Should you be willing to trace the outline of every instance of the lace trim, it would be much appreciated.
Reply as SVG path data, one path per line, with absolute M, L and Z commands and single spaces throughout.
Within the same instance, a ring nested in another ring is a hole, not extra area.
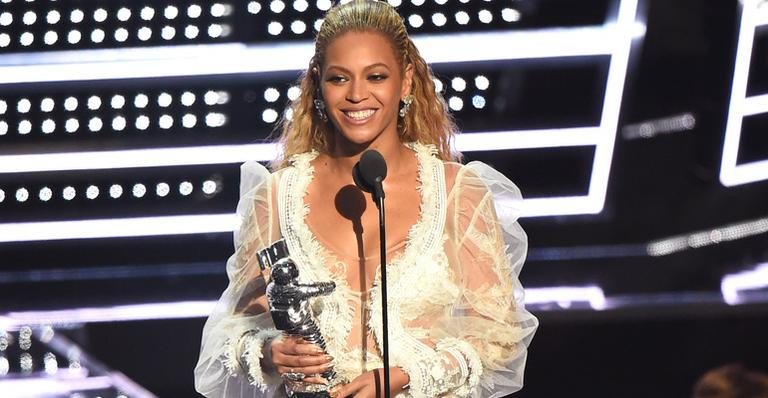
M 305 222 L 309 209 L 305 202 L 307 188 L 313 177 L 314 169 L 310 163 L 318 154 L 316 151 L 292 156 L 291 161 L 292 167 L 285 171 L 285 178 L 281 180 L 279 191 L 284 200 L 279 202 L 279 212 L 281 227 L 290 251 L 299 269 L 300 278 L 303 282 L 335 280 L 336 288 L 332 294 L 313 300 L 313 306 L 321 332 L 326 338 L 326 348 L 329 354 L 335 358 L 340 358 L 345 350 L 346 339 L 352 329 L 353 309 L 348 303 L 354 298 L 344 275 L 345 269 L 340 262 L 335 262 L 337 272 L 331 274 L 326 267 L 327 261 L 331 256 L 317 240 Z M 334 360 L 335 366 L 338 360 Z
M 251 384 L 257 387 L 264 393 L 269 386 L 274 383 L 266 380 L 266 373 L 262 370 L 261 363 L 263 356 L 262 350 L 264 343 L 281 335 L 281 332 L 274 329 L 265 329 L 248 336 L 245 342 L 244 349 L 242 357 L 244 358 Z
M 316 238 L 306 223 L 306 217 L 309 211 L 304 199 L 315 170 L 310 163 L 317 155 L 316 151 L 292 156 L 291 161 L 292 167 L 287 169 L 279 184 L 279 193 L 285 200 L 279 203 L 280 224 L 290 250 L 299 268 L 301 280 L 326 280 L 333 278 L 337 284 L 336 291 L 331 295 L 316 299 L 315 306 L 321 332 L 326 336 L 327 350 L 338 361 L 346 356 L 346 340 L 352 329 L 353 309 L 348 303 L 354 299 L 354 293 L 347 283 L 342 264 Z M 418 258 L 441 248 L 446 209 L 445 175 L 442 162 L 434 156 L 437 152 L 436 148 L 418 143 L 411 143 L 406 145 L 415 152 L 417 157 L 420 200 L 420 213 L 416 222 L 409 230 L 403 252 L 387 265 L 390 286 L 394 287 L 398 282 L 400 264 L 415 263 Z M 434 350 L 407 334 L 400 322 L 400 315 L 397 311 L 396 295 L 390 295 L 390 339 L 393 343 L 390 347 L 392 353 L 399 351 L 403 358 L 422 358 L 428 355 L 434 355 Z M 369 311 L 368 330 L 373 335 L 380 352 L 382 347 L 381 336 L 381 301 L 378 287 L 380 283 L 380 270 L 377 270 L 371 294 L 366 304 Z M 337 272 L 331 274 L 326 266 L 333 259 Z
M 435 147 L 417 143 L 408 143 L 408 147 L 415 151 L 418 165 L 418 188 L 421 197 L 418 221 L 409 229 L 405 248 L 402 254 L 387 265 L 388 277 L 388 287 L 391 289 L 400 284 L 400 269 L 402 264 L 416 264 L 419 256 L 429 256 L 436 250 L 440 249 L 445 224 L 446 204 L 445 179 L 443 162 L 434 156 L 438 152 Z M 423 345 L 404 331 L 400 322 L 403 314 L 399 313 L 400 301 L 396 295 L 388 295 L 388 305 L 390 312 L 389 337 L 396 345 L 398 340 L 404 347 L 408 346 L 407 355 L 417 354 L 418 346 L 414 341 Z M 376 272 L 372 292 L 368 304 L 370 316 L 368 326 L 375 338 L 378 346 L 382 348 L 381 300 L 379 287 L 381 282 L 380 272 Z
M 230 376 L 237 377 L 241 372 L 245 371 L 251 384 L 257 387 L 264 393 L 273 380 L 267 381 L 267 376 L 261 367 L 261 360 L 264 356 L 262 352 L 264 343 L 281 335 L 281 332 L 274 329 L 265 329 L 260 331 L 252 330 L 248 331 L 236 339 L 228 339 L 224 346 L 224 357 L 222 361 Z
M 436 345 L 437 351 L 444 351 L 452 354 L 458 361 L 462 371 L 461 375 L 463 380 L 468 380 L 457 388 L 457 395 L 462 396 L 469 396 L 474 389 L 479 385 L 481 376 L 483 372 L 483 365 L 480 357 L 474 348 L 466 341 L 456 338 L 447 338 L 439 341 Z

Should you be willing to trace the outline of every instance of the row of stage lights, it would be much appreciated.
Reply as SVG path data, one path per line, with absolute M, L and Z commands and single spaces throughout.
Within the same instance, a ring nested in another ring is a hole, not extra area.
M 207 29 L 207 35 L 211 38 L 228 37 L 231 33 L 231 26 L 226 24 L 210 24 Z M 90 41 L 95 44 L 103 43 L 106 39 L 106 33 L 103 29 L 97 28 L 90 31 Z M 30 32 L 24 32 L 19 35 L 19 44 L 25 47 L 33 45 L 36 39 L 34 33 Z M 42 40 L 46 45 L 51 46 L 57 44 L 59 40 L 59 34 L 55 31 L 51 30 L 46 32 L 43 36 Z M 200 34 L 200 28 L 195 25 L 187 25 L 184 29 L 183 36 L 190 40 L 198 38 Z M 138 29 L 135 34 L 140 41 L 149 41 L 155 32 L 150 28 L 145 26 Z M 177 35 L 177 28 L 165 25 L 160 31 L 160 36 L 165 40 L 173 40 Z M 130 37 L 130 32 L 126 29 L 121 27 L 114 31 L 114 38 L 116 42 L 121 43 L 127 41 Z M 67 42 L 74 45 L 80 43 L 82 39 L 82 31 L 72 29 L 67 34 Z M 0 33 L 0 48 L 9 47 L 13 39 L 8 33 Z
M 216 128 L 226 125 L 228 119 L 226 114 L 218 112 L 210 112 L 205 115 L 204 122 L 207 127 Z M 166 114 L 162 114 L 157 120 L 155 125 L 164 131 L 172 128 L 176 122 L 173 116 Z M 151 119 L 145 115 L 140 115 L 133 120 L 133 125 L 136 130 L 143 131 L 149 129 L 153 124 Z M 98 132 L 104 129 L 105 121 L 101 117 L 96 116 L 88 119 L 86 126 L 89 131 L 94 132 Z M 123 116 L 115 116 L 111 122 L 111 130 L 119 132 L 125 130 L 128 126 L 129 120 Z M 79 119 L 75 118 L 69 118 L 64 122 L 63 131 L 71 134 L 77 132 L 81 127 L 81 123 Z M 35 128 L 31 121 L 25 119 L 20 121 L 16 127 L 16 132 L 20 135 L 29 135 Z M 187 113 L 182 116 L 181 121 L 181 125 L 185 128 L 190 129 L 198 126 L 198 118 L 195 114 Z M 54 120 L 49 118 L 42 121 L 38 129 L 44 134 L 51 134 L 55 132 L 57 128 L 57 124 Z M 11 129 L 7 122 L 0 120 L 0 136 L 7 135 Z
M 230 93 L 226 91 L 207 90 L 203 96 L 203 101 L 207 106 L 224 105 L 230 101 Z M 185 91 L 178 97 L 178 102 L 187 107 L 193 106 L 198 100 L 198 96 L 194 93 L 190 91 Z M 128 103 L 126 96 L 119 94 L 114 94 L 109 100 L 109 105 L 112 109 L 119 110 L 124 108 Z M 143 93 L 139 93 L 134 96 L 132 103 L 136 109 L 143 109 L 150 105 L 150 97 Z M 99 95 L 92 95 L 87 98 L 86 103 L 87 108 L 92 111 L 96 111 L 102 108 L 104 100 Z M 171 106 L 174 102 L 174 97 L 165 91 L 156 96 L 156 102 L 159 107 L 164 108 Z M 33 105 L 30 99 L 22 98 L 17 101 L 16 108 L 17 112 L 21 114 L 25 114 L 33 111 Z M 56 104 L 54 100 L 49 97 L 44 97 L 39 104 L 39 109 L 44 113 L 49 113 L 55 110 Z M 63 102 L 63 106 L 66 111 L 73 112 L 77 110 L 80 105 L 78 98 L 74 96 L 69 96 Z M 9 108 L 6 100 L 0 98 L 0 115 L 5 114 Z
M 89 29 L 55 29 L 62 21 L 62 13 L 57 10 L 51 10 L 45 13 L 45 23 L 51 26 L 50 30 L 40 34 L 45 45 L 52 46 L 59 42 L 60 36 L 66 30 L 66 41 L 73 45 L 82 42 L 84 32 L 90 31 L 90 39 L 92 43 L 99 44 L 107 40 L 107 31 L 99 26 L 109 18 L 109 11 L 104 8 L 98 8 L 91 13 L 90 17 L 95 24 Z M 37 23 L 43 24 L 42 13 L 38 19 L 38 13 L 30 10 L 23 13 L 20 17 L 14 18 L 14 14 L 7 11 L 0 13 L 0 30 L 4 27 L 9 29 L 18 24 L 22 30 L 17 29 L 18 42 L 24 47 L 34 45 L 36 38 L 35 33 L 25 30 L 34 28 Z M 127 42 L 133 33 L 138 40 L 145 42 L 150 40 L 158 30 L 160 37 L 167 41 L 177 37 L 177 26 L 166 25 L 161 28 L 154 29 L 149 26 L 141 26 L 133 32 L 124 27 L 118 27 L 111 33 L 117 43 Z M 231 25 L 220 23 L 209 23 L 205 31 L 209 37 L 215 39 L 229 36 L 232 31 Z M 228 4 L 216 3 L 209 7 L 208 11 L 211 17 L 218 18 L 229 16 L 232 12 L 232 6 Z M 86 13 L 80 9 L 73 9 L 68 16 L 68 22 L 75 26 L 86 21 Z M 146 23 L 153 21 L 157 13 L 154 7 L 146 6 L 137 12 L 139 18 Z M 196 24 L 190 23 L 183 27 L 183 36 L 191 40 L 199 37 L 201 28 Z M 122 7 L 113 14 L 118 22 L 128 22 L 133 18 L 134 14 L 130 8 Z M 204 11 L 202 6 L 194 4 L 187 7 L 185 13 L 191 22 L 201 17 Z M 162 15 L 166 21 L 172 21 L 178 18 L 181 12 L 178 7 L 169 5 L 162 10 Z M 0 32 L 0 47 L 9 47 L 13 41 L 11 35 L 5 32 Z
M 131 98 L 121 94 L 104 97 L 96 95 L 80 98 L 69 96 L 58 104 L 67 112 L 74 112 L 82 107 L 81 102 L 90 112 L 96 112 L 105 108 L 120 111 L 132 106 L 135 110 L 142 111 L 148 108 L 153 101 L 162 113 L 176 103 L 180 104 L 185 108 L 189 108 L 196 104 L 201 96 L 204 104 L 210 107 L 228 104 L 231 100 L 231 92 L 224 90 L 209 90 L 200 95 L 187 90 L 175 97 L 166 91 L 152 97 L 140 92 Z M 81 120 L 73 116 L 57 122 L 53 117 L 49 117 L 57 108 L 57 103 L 52 97 L 45 97 L 34 103 L 30 98 L 20 98 L 14 102 L 18 121 L 15 130 L 19 135 L 29 135 L 34 129 L 33 122 L 29 119 L 39 110 L 40 121 L 39 130 L 44 134 L 54 133 L 60 124 L 68 134 L 80 130 Z M 437 77 L 434 81 L 437 92 L 443 92 L 449 86 L 453 94 L 446 99 L 451 111 L 462 111 L 466 105 L 464 101 L 469 101 L 475 109 L 483 109 L 486 105 L 486 97 L 478 93 L 469 98 L 462 98 L 460 94 L 473 90 L 486 91 L 491 83 L 485 75 L 476 75 L 473 82 L 474 88 L 462 77 L 455 77 L 445 83 Z M 292 102 L 300 96 L 300 88 L 294 85 L 283 91 L 271 86 L 263 91 L 263 97 L 268 106 L 261 113 L 262 120 L 266 123 L 276 123 L 281 115 L 274 105 L 284 96 Z M 194 112 L 187 112 L 176 118 L 170 114 L 164 113 L 157 117 L 156 126 L 164 130 L 172 128 L 179 121 L 184 128 L 196 128 L 200 122 Z M 206 127 L 215 128 L 224 126 L 228 120 L 227 114 L 220 112 L 206 112 L 202 118 Z M 12 129 L 8 122 L 1 118 L 9 112 L 14 103 L 0 97 L 0 136 L 8 134 Z M 87 117 L 87 129 L 93 132 L 101 131 L 105 124 L 105 115 Z M 146 130 L 154 124 L 149 116 L 140 114 L 131 121 L 137 130 Z M 123 131 L 129 126 L 129 120 L 125 115 L 112 116 L 111 127 L 113 131 Z M 291 118 L 290 109 L 285 117 Z
M 126 194 L 125 190 L 130 190 L 130 194 L 134 198 L 140 199 L 146 197 L 152 184 L 136 183 L 132 185 L 112 184 L 106 190 L 110 198 L 115 199 L 120 199 Z M 207 179 L 201 183 L 199 189 L 206 198 L 211 198 L 221 191 L 221 184 L 213 179 Z M 90 200 L 94 200 L 102 196 L 102 188 L 96 185 L 89 185 L 81 190 L 81 195 Z M 172 192 L 172 188 L 170 184 L 165 182 L 154 184 L 154 192 L 156 197 L 163 198 L 168 197 Z M 25 203 L 32 199 L 32 193 L 27 187 L 20 187 L 15 190 L 14 196 L 17 203 Z M 195 187 L 193 183 L 189 181 L 181 181 L 176 189 L 179 195 L 186 197 L 190 195 L 195 191 Z M 54 189 L 44 186 L 37 191 L 37 198 L 42 202 L 49 202 L 55 198 Z M 78 189 L 73 186 L 69 185 L 61 189 L 60 195 L 63 200 L 68 201 L 74 200 L 78 195 Z M 5 203 L 7 198 L 5 190 L 0 188 L 0 203 Z
M 209 7 L 210 16 L 214 18 L 218 18 L 229 16 L 232 12 L 232 6 L 228 4 L 216 3 Z M 32 26 L 43 21 L 38 18 L 38 13 L 30 10 L 23 13 L 19 22 L 26 26 Z M 155 17 L 157 13 L 155 8 L 149 6 L 145 6 L 137 13 L 141 20 L 148 22 L 152 21 Z M 45 15 L 45 22 L 49 25 L 55 25 L 61 22 L 62 14 L 56 9 L 48 11 Z M 129 8 L 123 7 L 116 11 L 114 17 L 121 22 L 127 22 L 134 16 L 133 11 Z M 99 8 L 94 10 L 91 16 L 93 22 L 100 23 L 107 21 L 109 14 L 108 10 L 104 8 Z M 175 20 L 181 13 L 180 8 L 170 5 L 163 9 L 162 16 L 167 20 Z M 74 24 L 85 22 L 86 16 L 85 12 L 80 9 L 74 9 L 69 13 L 68 20 Z M 191 19 L 198 19 L 203 13 L 203 9 L 200 5 L 194 4 L 187 7 L 185 15 Z M 5 11 L 0 14 L 0 26 L 12 26 L 15 22 L 14 13 Z
M 6 27 L 21 23 L 25 26 L 33 26 L 38 23 L 42 23 L 42 20 L 35 11 L 30 10 L 23 13 L 20 18 L 15 18 L 13 13 L 6 11 L 0 13 L 0 26 Z M 233 9 L 230 4 L 216 3 L 209 7 L 209 15 L 214 18 L 222 18 L 232 14 Z M 147 23 L 154 20 L 157 13 L 155 8 L 146 5 L 137 13 L 139 18 Z M 500 16 L 505 22 L 514 22 L 520 19 L 520 12 L 510 7 L 502 9 Z M 128 22 L 134 17 L 134 13 L 130 8 L 122 7 L 115 12 L 114 17 L 117 21 Z M 89 16 L 94 23 L 105 23 L 109 17 L 109 11 L 104 8 L 98 8 Z M 169 5 L 163 9 L 162 14 L 165 20 L 171 21 L 180 16 L 181 11 L 177 6 Z M 205 10 L 199 4 L 193 4 L 187 7 L 185 14 L 190 19 L 199 19 Z M 69 22 L 73 24 L 83 23 L 86 19 L 86 12 L 80 9 L 73 9 L 68 16 Z M 62 21 L 62 13 L 54 9 L 45 13 L 45 22 L 49 25 L 56 25 Z M 283 0 L 274 0 L 269 3 L 268 9 L 275 14 L 280 14 L 288 7 Z M 480 22 L 488 24 L 492 22 L 494 18 L 493 13 L 486 9 L 482 9 L 477 12 L 477 17 Z M 308 2 L 304 0 L 297 0 L 292 2 L 292 8 L 297 11 L 303 13 L 310 7 Z M 470 22 L 470 14 L 464 11 L 455 12 L 455 18 L 457 23 L 464 25 Z M 255 15 L 260 13 L 263 8 L 261 2 L 252 1 L 247 4 L 248 12 Z M 436 26 L 442 26 L 448 21 L 444 13 L 433 13 L 432 20 Z M 316 7 L 322 11 L 327 11 L 332 5 L 331 0 L 321 0 L 316 2 Z M 424 4 L 426 0 L 412 0 L 412 5 L 419 6 Z M 402 1 L 388 1 L 395 6 L 400 6 Z M 434 1 L 440 5 L 444 5 L 448 0 Z M 461 0 L 460 3 L 468 3 L 468 0 Z
M 81 107 L 80 102 L 84 102 L 89 111 L 95 112 L 107 107 L 102 102 L 109 100 L 109 108 L 116 110 L 122 110 L 128 107 L 128 99 L 123 94 L 115 94 L 108 98 L 103 98 L 97 95 L 92 95 L 85 99 L 79 99 L 74 96 L 70 96 L 63 100 L 60 106 L 67 112 L 75 112 Z M 198 102 L 198 95 L 190 91 L 185 91 L 175 99 L 170 93 L 163 92 L 156 96 L 155 100 L 158 107 L 162 109 L 168 108 L 173 105 L 175 100 L 185 108 L 190 108 Z M 21 98 L 16 101 L 16 112 L 21 117 L 15 129 L 21 135 L 26 135 L 32 132 L 33 126 L 31 120 L 24 118 L 33 111 L 33 105 L 31 100 L 27 98 Z M 44 97 L 39 102 L 39 109 L 44 118 L 40 125 L 40 131 L 45 134 L 51 134 L 56 130 L 57 124 L 53 118 L 48 117 L 56 108 L 56 101 L 50 97 Z M 227 104 L 230 100 L 230 92 L 222 90 L 208 90 L 202 96 L 203 103 L 210 107 Z M 223 127 L 227 122 L 227 116 L 220 112 L 206 112 L 204 118 L 205 125 L 212 128 Z M 149 107 L 151 101 L 149 96 L 143 93 L 139 93 L 133 96 L 132 105 L 136 110 L 142 111 Z M 198 116 L 191 112 L 181 115 L 181 125 L 186 128 L 195 128 L 198 124 Z M 114 131 L 122 131 L 128 127 L 128 119 L 122 115 L 117 115 L 112 118 L 111 126 Z M 80 120 L 75 117 L 69 117 L 63 122 L 64 130 L 68 133 L 74 133 L 80 129 Z M 104 126 L 103 118 L 99 116 L 88 117 L 87 128 L 93 132 L 101 131 Z M 133 122 L 136 130 L 147 130 L 152 124 L 148 115 L 138 115 Z M 163 114 L 157 118 L 157 126 L 162 129 L 170 129 L 175 123 L 174 117 L 169 114 Z M 5 135 L 10 131 L 10 126 L 5 120 L 0 119 L 0 136 Z M 8 102 L 4 99 L 0 99 L 0 117 L 9 111 Z
M 22 47 L 30 47 L 40 40 L 47 46 L 53 46 L 65 39 L 60 36 L 65 35 L 67 44 L 74 45 L 81 43 L 84 35 L 89 34 L 90 41 L 94 44 L 101 44 L 108 40 L 108 34 L 112 35 L 115 44 L 125 43 L 134 35 L 140 42 L 149 42 L 157 33 L 164 41 L 171 41 L 180 36 L 183 28 L 183 36 L 189 40 L 199 39 L 201 33 L 201 29 L 205 29 L 207 36 L 212 39 L 228 38 L 233 32 L 232 25 L 227 23 L 198 23 L 205 10 L 199 4 L 192 4 L 184 10 L 170 5 L 161 10 L 146 6 L 135 12 L 125 6 L 113 12 L 112 18 L 119 23 L 127 23 L 133 19 L 140 19 L 144 25 L 130 30 L 124 26 L 108 29 L 103 25 L 111 16 L 106 8 L 98 8 L 88 15 L 81 9 L 74 9 L 66 15 L 55 9 L 43 14 L 30 10 L 17 14 L 7 11 L 0 12 L 0 48 L 10 47 L 16 39 Z M 496 15 L 491 10 L 485 9 L 469 12 L 461 10 L 452 15 L 434 11 L 430 17 L 415 13 L 404 16 L 407 22 L 414 29 L 425 27 L 429 20 L 434 27 L 445 27 L 453 19 L 458 26 L 466 26 L 474 20 L 482 24 L 491 24 L 498 18 L 510 24 L 521 20 L 521 13 L 516 9 L 508 7 L 503 9 Z M 301 35 L 307 32 L 309 22 L 299 19 L 289 22 L 274 19 L 267 23 L 267 32 L 274 37 L 287 32 L 286 25 L 294 35 Z M 214 19 L 227 17 L 232 14 L 233 8 L 230 4 L 216 3 L 208 7 L 208 14 Z M 272 0 L 267 7 L 274 14 L 281 14 L 288 6 L 281 0 Z M 260 2 L 250 1 L 247 6 L 248 12 L 255 15 L 261 13 L 264 8 Z M 303 0 L 293 1 L 292 8 L 297 11 L 303 13 L 309 8 L 309 3 Z M 315 6 L 323 12 L 332 6 L 330 1 L 318 1 Z M 174 26 L 171 22 L 178 19 L 182 12 L 187 18 L 187 22 Z M 314 30 L 318 31 L 322 22 L 322 17 L 313 21 Z M 49 27 L 45 34 L 35 25 L 44 25 Z M 413 5 L 420 6 L 425 2 L 413 1 Z M 164 26 L 147 26 L 158 22 Z M 5 29 L 13 29 L 12 33 L 1 31 Z M 62 27 L 63 22 L 68 22 L 70 26 Z M 398 6 L 400 1 L 389 1 Z M 162 14 L 162 18 L 155 18 L 157 14 Z M 93 24 L 88 27 L 79 27 L 86 24 Z M 33 30 L 38 30 L 37 36 Z
M 11 355 L 11 348 L 18 347 L 18 370 L 23 375 L 27 375 L 31 373 L 35 370 L 35 362 L 31 353 L 33 344 L 33 334 L 30 326 L 23 326 L 17 333 L 15 337 L 12 333 L 0 330 L 0 377 L 8 376 L 11 372 L 11 363 L 9 359 Z M 47 350 L 43 355 L 41 363 L 42 367 L 42 371 L 51 376 L 57 374 L 59 370 L 59 360 L 55 354 Z M 69 369 L 78 369 L 82 367 L 79 359 L 80 353 L 75 351 L 68 353 L 69 357 Z M 54 331 L 50 326 L 43 328 L 40 338 L 44 341 L 49 341 L 53 337 Z
M 472 14 L 466 11 L 458 11 L 453 14 L 453 18 L 458 25 L 465 26 L 471 23 L 473 19 L 473 14 L 477 21 L 483 24 L 491 24 L 496 17 L 493 12 L 487 9 L 481 9 Z M 521 20 L 521 13 L 516 9 L 508 7 L 501 10 L 498 16 L 501 20 L 511 23 Z M 434 27 L 443 27 L 450 22 L 450 15 L 440 12 L 434 12 L 428 19 Z M 418 29 L 425 26 L 425 17 L 420 14 L 413 13 L 404 17 L 410 27 Z M 267 26 L 267 31 L 270 35 L 277 36 L 283 33 L 285 29 L 285 24 L 279 21 L 271 21 Z M 290 31 L 297 35 L 305 33 L 307 29 L 306 21 L 296 20 L 290 23 Z M 288 7 L 283 0 L 274 0 L 269 3 L 269 10 L 274 14 L 280 14 Z M 252 14 L 259 14 L 263 9 L 260 2 L 252 1 L 248 3 L 248 11 Z M 293 1 L 293 9 L 299 12 L 305 12 L 310 5 L 304 0 Z M 317 2 L 317 8 L 323 11 L 328 10 L 331 6 L 331 0 L 322 0 Z M 323 19 L 314 20 L 314 30 L 319 32 Z M 426 0 L 412 0 L 411 3 L 416 6 L 422 6 Z M 402 5 L 400 0 L 388 2 L 396 7 Z M 444 5 L 448 0 L 435 0 L 437 4 Z M 461 0 L 460 3 L 468 3 L 468 0 Z

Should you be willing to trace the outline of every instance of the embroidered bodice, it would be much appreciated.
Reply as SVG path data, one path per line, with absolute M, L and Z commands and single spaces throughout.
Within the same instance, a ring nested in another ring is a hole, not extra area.
M 409 229 L 403 245 L 387 255 L 390 366 L 401 366 L 409 375 L 411 387 L 401 396 L 503 396 L 520 388 L 527 345 L 538 322 L 522 306 L 523 291 L 517 278 L 525 256 L 527 238 L 516 221 L 520 196 L 516 187 L 500 173 L 477 161 L 466 165 L 441 161 L 432 147 L 415 143 L 408 146 L 414 151 L 418 166 L 419 216 Z M 230 283 L 204 330 L 203 345 L 196 375 L 198 390 L 210 396 L 254 396 L 242 391 L 281 397 L 280 379 L 260 370 L 258 346 L 275 330 L 260 298 L 265 283 L 252 254 L 284 236 L 302 282 L 335 281 L 336 291 L 311 302 L 336 370 L 351 380 L 362 373 L 382 366 L 380 357 L 382 329 L 381 320 L 380 272 L 376 271 L 372 290 L 360 292 L 351 288 L 345 275 L 351 260 L 337 255 L 315 236 L 306 219 L 311 210 L 304 199 L 313 178 L 315 152 L 293 156 L 291 166 L 271 174 L 255 163 L 243 167 L 242 197 L 238 209 L 243 221 L 236 238 L 236 251 L 227 266 Z M 254 336 L 244 344 L 237 343 L 244 335 Z M 238 358 L 254 358 L 239 367 Z M 237 351 L 242 344 L 246 352 Z
M 294 157 L 290 168 L 282 174 L 279 185 L 279 197 L 284 199 L 278 205 L 280 225 L 294 259 L 299 266 L 301 279 L 306 282 L 325 280 L 333 280 L 338 288 L 331 296 L 316 300 L 313 306 L 324 336 L 334 336 L 327 340 L 329 353 L 337 359 L 336 367 L 350 379 L 365 371 L 381 366 L 381 321 L 380 270 L 376 272 L 373 288 L 368 292 L 361 292 L 351 289 L 344 274 L 347 269 L 358 264 L 350 264 L 327 248 L 314 236 L 305 219 L 310 210 L 305 204 L 304 198 L 313 177 L 312 161 L 317 153 L 306 153 Z M 420 198 L 418 221 L 410 227 L 402 249 L 395 252 L 387 265 L 389 290 L 388 301 L 390 312 L 390 351 L 401 351 L 403 322 L 410 324 L 443 308 L 455 299 L 458 289 L 449 283 L 447 260 L 441 247 L 445 223 L 446 201 L 444 164 L 434 157 L 429 147 L 414 145 L 409 146 L 416 152 Z M 358 329 L 364 321 L 375 340 L 374 348 L 349 344 L 348 338 L 353 329 Z M 367 319 L 360 319 L 362 314 L 367 314 Z M 438 283 L 423 283 L 431 280 Z

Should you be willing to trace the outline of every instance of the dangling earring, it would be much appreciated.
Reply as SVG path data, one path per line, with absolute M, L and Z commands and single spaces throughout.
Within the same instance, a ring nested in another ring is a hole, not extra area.
M 319 99 L 315 99 L 313 100 L 314 106 L 318 116 L 325 122 L 329 121 L 328 120 L 328 117 L 326 112 L 326 108 L 324 103 L 323 100 Z
M 409 110 L 410 107 L 413 101 L 413 96 L 409 94 L 402 100 L 403 104 L 400 108 L 399 111 L 399 117 L 404 118 Z

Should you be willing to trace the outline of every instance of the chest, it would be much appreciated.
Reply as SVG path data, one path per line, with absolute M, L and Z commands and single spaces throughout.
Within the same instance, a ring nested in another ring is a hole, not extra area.
M 365 262 L 377 265 L 380 251 L 379 240 L 379 212 L 370 195 L 350 184 L 341 186 L 326 184 L 319 182 L 308 187 L 304 202 L 308 209 L 306 220 L 307 226 L 316 238 L 339 257 L 347 261 L 370 260 Z M 385 210 L 386 244 L 387 252 L 396 252 L 406 243 L 411 227 L 419 221 L 422 200 L 414 176 L 413 181 L 401 181 L 383 184 L 386 194 L 384 206 Z

